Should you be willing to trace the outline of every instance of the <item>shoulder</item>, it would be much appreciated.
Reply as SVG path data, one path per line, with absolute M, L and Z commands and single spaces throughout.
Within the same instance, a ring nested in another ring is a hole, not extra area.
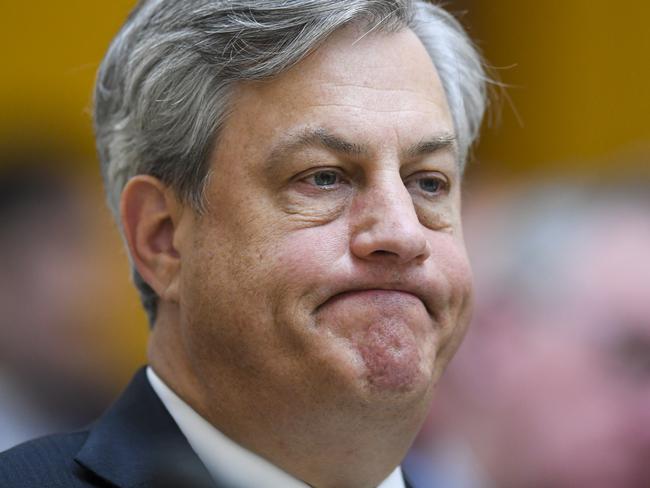
M 52 488 L 67 487 L 83 487 L 96 486 L 89 478 L 88 472 L 74 461 L 75 456 L 88 436 L 87 430 L 73 433 L 52 435 L 21 444 L 0 454 L 0 486 L 10 488 L 15 487 L 26 488 L 47 486 Z

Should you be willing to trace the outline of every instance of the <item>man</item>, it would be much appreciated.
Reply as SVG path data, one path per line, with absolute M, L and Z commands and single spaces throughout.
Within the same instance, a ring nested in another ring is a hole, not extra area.
M 96 134 L 108 195 L 128 245 L 136 282 L 152 324 L 148 370 L 140 372 L 119 402 L 87 432 L 38 441 L 0 457 L 4 484 L 58 480 L 60 486 L 151 486 L 162 481 L 175 487 L 214 483 L 221 486 L 403 487 L 399 465 L 428 410 L 434 385 L 460 341 L 470 316 L 471 280 L 460 225 L 460 186 L 464 159 L 479 128 L 485 104 L 485 78 L 480 58 L 456 21 L 438 7 L 404 0 L 183 1 L 141 1 L 114 41 L 99 72 L 95 104 Z

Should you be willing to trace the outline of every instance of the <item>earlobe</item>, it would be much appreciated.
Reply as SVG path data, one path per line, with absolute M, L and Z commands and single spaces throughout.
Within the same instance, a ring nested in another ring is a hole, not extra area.
M 182 212 L 182 205 L 175 196 L 174 192 L 156 178 L 148 175 L 138 175 L 129 180 L 122 193 L 120 209 L 123 230 L 134 265 L 142 277 L 161 298 L 171 301 L 178 301 L 178 276 L 180 269 L 180 252 L 176 249 L 174 238 Z

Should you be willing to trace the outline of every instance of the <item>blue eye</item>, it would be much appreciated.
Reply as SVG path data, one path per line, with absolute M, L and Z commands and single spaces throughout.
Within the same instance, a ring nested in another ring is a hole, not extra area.
M 428 193 L 439 193 L 445 189 L 445 182 L 438 178 L 433 178 L 430 177 L 426 178 L 419 178 L 418 183 L 420 189 Z
M 339 176 L 336 172 L 332 171 L 321 171 L 316 173 L 312 176 L 314 184 L 320 187 L 331 187 L 339 182 Z

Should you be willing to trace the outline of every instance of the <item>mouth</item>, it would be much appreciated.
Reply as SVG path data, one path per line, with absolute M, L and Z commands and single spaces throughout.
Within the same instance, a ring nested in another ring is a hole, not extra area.
M 345 300 L 352 299 L 374 303 L 393 303 L 402 302 L 406 303 L 411 302 L 423 305 L 430 316 L 431 314 L 428 307 L 423 299 L 415 293 L 400 289 L 370 288 L 360 288 L 347 290 L 334 294 L 324 302 L 317 307 L 316 312 L 324 308 Z

